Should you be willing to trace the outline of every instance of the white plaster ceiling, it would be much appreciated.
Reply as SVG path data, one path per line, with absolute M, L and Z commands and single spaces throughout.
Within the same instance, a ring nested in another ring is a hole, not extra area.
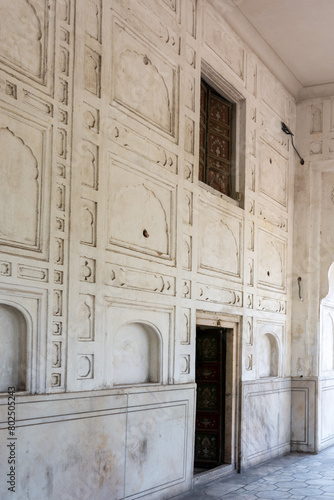
M 255 52 L 276 75 L 293 95 L 298 99 L 302 99 L 333 94 L 334 86 L 334 0 L 212 0 L 216 7 L 220 10 L 227 21 L 237 33 Z

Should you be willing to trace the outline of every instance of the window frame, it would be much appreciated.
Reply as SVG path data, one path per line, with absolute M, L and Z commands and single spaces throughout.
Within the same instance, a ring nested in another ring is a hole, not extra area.
M 234 205 L 244 208 L 245 178 L 246 144 L 246 97 L 234 87 L 220 74 L 210 66 L 207 62 L 202 60 L 201 75 L 201 79 L 215 91 L 219 95 L 226 100 L 232 105 L 232 123 L 231 146 L 231 196 L 228 196 L 218 191 L 202 181 L 199 180 L 199 186 Z

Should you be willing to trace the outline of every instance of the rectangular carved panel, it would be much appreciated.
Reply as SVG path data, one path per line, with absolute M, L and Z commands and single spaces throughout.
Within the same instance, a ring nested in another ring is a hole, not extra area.
M 96 244 L 96 202 L 86 199 L 82 199 L 81 212 L 81 243 L 87 245 L 91 246 L 95 246 Z
M 108 247 L 113 246 L 125 247 L 149 255 L 153 255 L 160 258 L 170 260 L 174 258 L 175 252 L 173 239 L 174 227 L 175 188 L 125 166 L 112 162 L 110 166 L 109 179 L 109 212 Z
M 162 18 L 157 17 L 152 11 L 152 10 L 146 7 L 144 1 L 143 3 L 138 0 L 115 0 L 113 6 L 120 16 L 127 19 L 127 20 L 137 32 L 141 33 L 151 41 L 153 37 L 157 43 L 162 43 L 173 50 L 178 54 L 179 53 L 180 41 L 178 34 L 166 23 L 162 21 Z
M 176 99 L 176 90 L 178 83 L 178 73 L 176 67 L 172 65 L 146 43 L 144 43 L 125 27 L 115 20 L 112 31 L 114 39 L 113 48 L 113 77 L 111 103 L 116 103 L 127 109 L 130 113 L 141 120 L 148 121 L 169 135 L 175 137 L 177 112 Z
M 260 146 L 259 177 L 259 188 L 260 192 L 270 199 L 276 202 L 283 207 L 287 209 L 288 171 L 288 160 L 270 146 L 267 142 L 261 141 Z
M 85 294 L 80 294 L 80 298 L 78 307 L 77 312 L 77 336 L 78 340 L 86 342 L 90 341 L 94 341 L 95 335 L 95 298 L 93 295 Z
M 43 240 L 46 240 L 48 206 L 50 195 L 48 179 L 50 175 L 50 163 L 48 159 L 46 147 L 49 134 L 47 130 L 30 119 L 17 116 L 6 110 L 1 110 L 0 119 L 0 146 L 2 153 L 0 161 L 0 211 L 2 218 L 0 229 L 0 243 L 11 249 L 11 253 L 25 254 L 27 250 L 36 254 L 45 252 Z
M 202 236 L 200 243 L 200 269 L 240 279 L 241 275 L 241 256 L 242 220 L 223 211 L 208 206 L 203 203 L 200 210 L 200 233 Z
M 208 5 L 205 14 L 205 42 L 219 57 L 223 59 L 239 78 L 243 80 L 245 76 L 244 63 L 244 50 L 227 32 L 225 26 L 217 21 L 217 13 L 213 8 Z
M 122 156 L 129 157 L 129 152 L 133 153 L 140 159 L 137 159 L 138 164 L 147 167 L 148 164 L 147 159 L 154 164 L 165 168 L 173 173 L 177 173 L 177 156 L 161 145 L 156 143 L 140 134 L 132 129 L 124 126 L 119 122 L 112 118 L 108 122 L 108 131 L 110 131 L 109 138 L 116 144 L 122 147 L 122 150 L 116 152 Z
M 0 50 L 0 61 L 7 66 L 18 75 L 18 78 L 33 83 L 38 83 L 42 88 L 50 84 L 53 64 L 51 48 L 52 39 L 54 36 L 54 23 L 51 21 L 54 15 L 55 5 L 54 1 L 49 2 L 45 0 L 18 1 L 12 2 L 5 0 L 0 3 L 0 18 L 5 22 L 1 22 Z M 48 71 L 45 70 L 48 65 Z
M 259 229 L 258 254 L 258 285 L 261 287 L 276 289 L 284 291 L 286 288 L 286 241 L 274 236 L 271 232 L 267 232 L 262 229 Z
M 243 303 L 243 295 L 241 291 L 235 290 L 227 290 L 229 289 L 203 284 L 197 284 L 197 299 L 199 300 L 212 302 L 219 303 L 227 305 L 242 307 Z
M 126 267 L 122 267 L 112 264 L 108 264 L 107 269 L 106 284 L 126 289 L 132 289 L 153 292 L 170 295 L 175 295 L 175 278 L 168 276 L 161 275 L 160 273 L 153 273 L 149 272 Z

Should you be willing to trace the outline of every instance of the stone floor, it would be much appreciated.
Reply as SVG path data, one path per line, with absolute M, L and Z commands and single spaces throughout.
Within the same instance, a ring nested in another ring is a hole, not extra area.
M 321 452 L 317 455 L 310 455 L 293 453 L 247 470 L 241 474 L 237 474 L 196 487 L 189 493 L 175 497 L 175 500 L 252 500 L 281 499 L 310 500 L 334 498 L 334 446 Z

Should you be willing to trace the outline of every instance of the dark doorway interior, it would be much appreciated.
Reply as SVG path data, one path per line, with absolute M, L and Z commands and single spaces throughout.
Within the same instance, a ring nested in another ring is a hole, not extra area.
M 198 326 L 196 332 L 196 372 L 197 396 L 195 438 L 195 471 L 198 472 L 204 469 L 210 469 L 218 466 L 224 464 L 225 432 L 225 398 L 226 376 L 226 339 L 227 329 L 223 328 L 209 328 L 202 326 Z

